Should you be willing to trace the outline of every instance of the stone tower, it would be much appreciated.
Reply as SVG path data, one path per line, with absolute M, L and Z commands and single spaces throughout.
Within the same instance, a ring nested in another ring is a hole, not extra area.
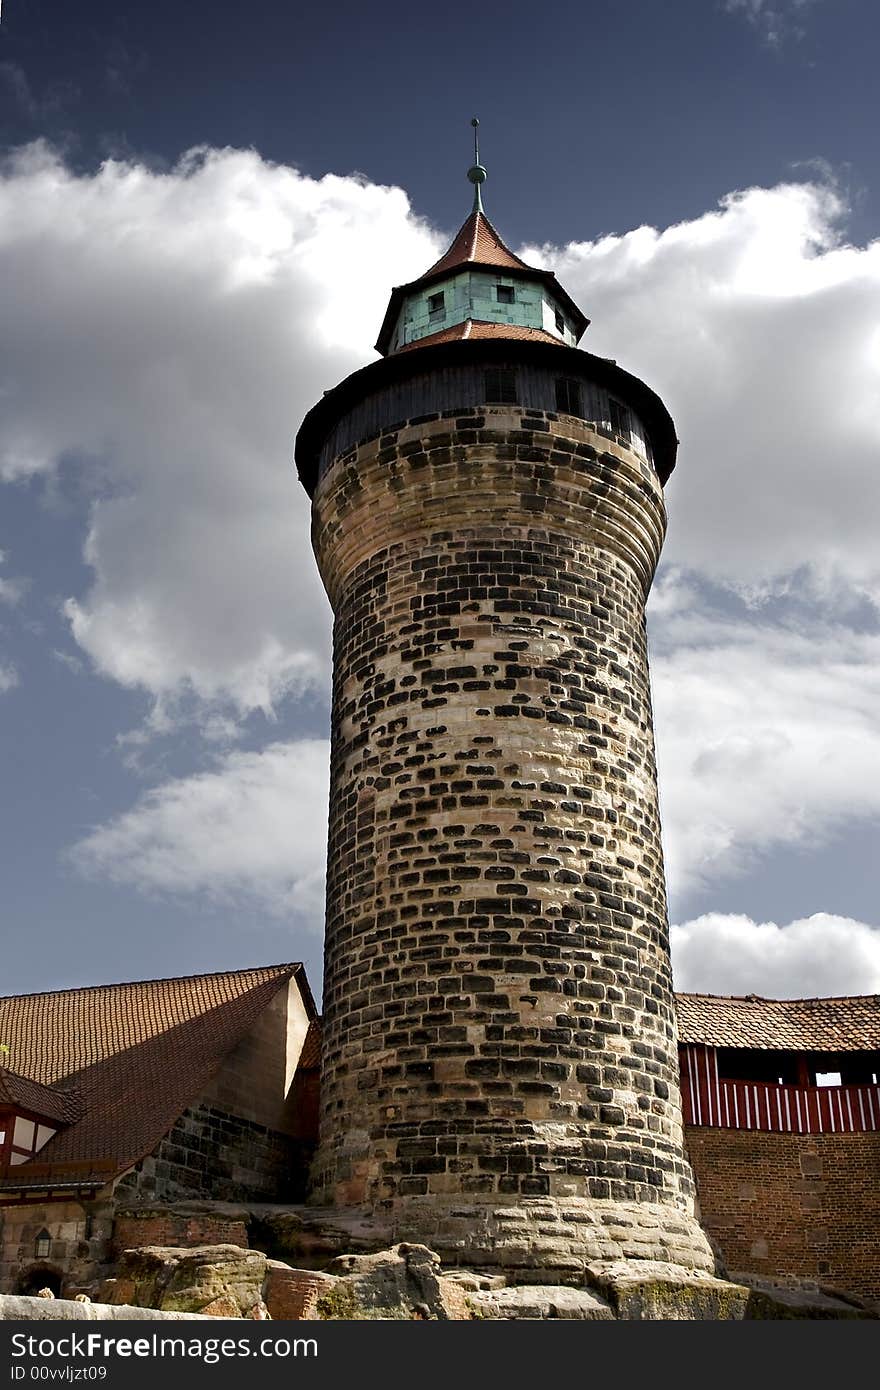
M 295 461 L 313 504 L 313 548 L 335 615 L 321 1140 L 313 1174 L 314 1201 L 367 1210 L 390 1238 L 424 1240 L 450 1260 L 571 1270 L 594 1258 L 645 1257 L 708 1270 L 714 1261 L 693 1212 L 693 1182 L 683 1145 L 644 612 L 665 529 L 663 486 L 675 464 L 676 439 L 669 413 L 649 387 L 616 365 L 575 347 L 589 322 L 550 272 L 528 266 L 508 249 L 482 210 L 477 157 L 473 209 L 446 254 L 418 280 L 394 289 L 376 346 L 383 358 L 348 377 L 309 412 L 298 435 Z

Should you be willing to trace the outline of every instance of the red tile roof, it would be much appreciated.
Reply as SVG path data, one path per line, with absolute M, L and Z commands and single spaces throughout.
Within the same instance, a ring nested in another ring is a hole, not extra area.
M 475 210 L 467 218 L 446 253 L 425 272 L 424 278 L 451 271 L 468 263 L 518 270 L 532 269 L 506 247 L 497 231 L 481 210 Z
M 757 996 L 733 997 L 696 994 L 676 994 L 680 1042 L 718 1047 L 753 1048 L 804 1052 L 815 1051 L 859 1051 L 880 1049 L 880 995 L 781 1000 Z
M 301 964 L 286 965 L 0 998 L 0 1036 L 9 1048 L 8 1059 L 19 1075 L 47 1087 L 76 1088 L 82 1100 L 82 1117 L 54 1136 L 40 1151 L 37 1162 L 84 1165 L 110 1159 L 119 1173 L 150 1152 L 217 1071 L 226 1056 L 251 1029 L 280 987 L 295 977 L 310 1016 L 316 1012 Z M 20 1165 L 13 1177 L 20 1183 L 28 1165 Z
M 493 339 L 506 339 L 518 341 L 547 341 L 558 345 L 560 341 L 559 337 L 543 330 L 526 326 L 497 323 L 468 320 L 406 344 L 400 351 L 406 351 L 447 341 Z
M 62 1124 L 68 1124 L 77 1119 L 82 1112 L 82 1102 L 78 1090 L 51 1086 L 0 1068 L 0 1106 L 7 1106 Z
M 306 1036 L 304 1040 L 298 1066 L 302 1070 L 311 1070 L 319 1067 L 321 1060 L 321 1020 L 315 1017 L 310 1022 Z

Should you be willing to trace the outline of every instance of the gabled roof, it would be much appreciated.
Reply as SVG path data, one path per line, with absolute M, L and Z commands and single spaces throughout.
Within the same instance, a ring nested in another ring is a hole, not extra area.
M 718 1047 L 750 1048 L 807 1052 L 870 1051 L 880 1048 L 880 995 L 872 995 L 784 1000 L 763 998 L 759 996 L 731 997 L 696 994 L 676 994 L 680 1042 Z
M 539 281 L 570 314 L 577 341 L 589 325 L 589 321 L 550 271 L 530 266 L 509 249 L 480 207 L 469 214 L 447 251 L 424 274 L 413 281 L 393 288 L 375 347 L 384 356 L 388 354 L 393 334 L 404 299 L 411 294 L 466 269 L 484 269 L 516 278 Z M 428 341 L 436 341 L 436 334 L 406 346 L 419 346 Z M 504 336 L 517 337 L 516 331 L 511 327 Z M 492 325 L 503 331 L 506 325 Z M 547 334 L 549 340 L 558 341 Z
M 91 1162 L 104 1164 L 104 1182 L 108 1159 L 118 1174 L 150 1152 L 221 1066 L 225 1057 L 248 1033 L 279 989 L 295 978 L 310 1018 L 316 1011 L 301 963 L 0 998 L 0 1035 L 9 1048 L 8 1058 L 20 1076 L 47 1088 L 76 1088 L 82 1103 L 81 1116 L 47 1142 L 34 1163 L 73 1164 L 80 1171 Z M 28 1164 L 13 1170 L 16 1184 L 26 1179 Z
M 64 1125 L 69 1124 L 81 1115 L 82 1103 L 79 1093 L 74 1089 L 51 1086 L 0 1068 L 0 1107 L 10 1107 Z

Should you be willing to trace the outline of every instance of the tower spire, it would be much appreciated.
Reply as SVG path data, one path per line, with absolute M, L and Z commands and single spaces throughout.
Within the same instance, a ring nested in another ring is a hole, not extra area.
M 483 212 L 481 197 L 481 186 L 487 177 L 487 170 L 480 164 L 478 135 L 479 121 L 477 117 L 473 117 L 471 122 L 474 132 L 474 164 L 468 171 L 467 177 L 474 184 L 474 193 L 473 212 Z

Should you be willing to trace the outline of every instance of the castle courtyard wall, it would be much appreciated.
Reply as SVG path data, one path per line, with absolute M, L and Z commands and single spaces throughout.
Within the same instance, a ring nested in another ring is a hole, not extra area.
M 846 1133 L 806 1135 L 687 1126 L 686 1140 L 697 1185 L 701 1222 L 708 1234 L 718 1243 L 729 1271 L 788 1281 L 805 1280 L 880 1305 L 880 1133 Z

